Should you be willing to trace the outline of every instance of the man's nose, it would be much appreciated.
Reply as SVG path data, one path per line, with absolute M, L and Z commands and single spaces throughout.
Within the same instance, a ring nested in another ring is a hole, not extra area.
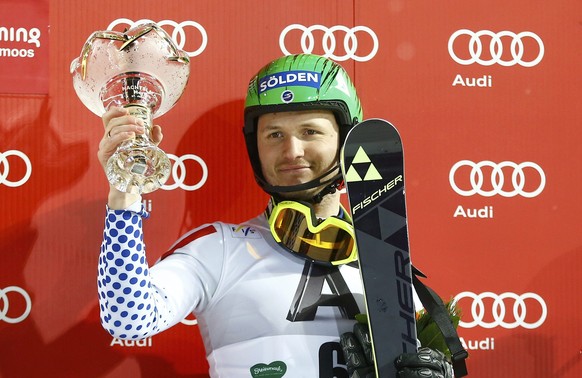
M 291 136 L 285 140 L 284 149 L 283 153 L 285 157 L 289 158 L 293 158 L 302 157 L 304 153 L 304 147 L 303 142 L 298 138 L 294 136 Z

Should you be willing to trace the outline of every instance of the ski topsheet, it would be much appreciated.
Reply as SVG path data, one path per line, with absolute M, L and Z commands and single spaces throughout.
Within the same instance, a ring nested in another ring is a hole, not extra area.
M 392 378 L 396 376 L 394 361 L 399 354 L 415 352 L 417 347 L 411 264 L 409 249 L 404 186 L 404 168 L 402 144 L 399 133 L 389 122 L 379 119 L 369 119 L 358 124 L 348 133 L 341 155 L 341 163 L 354 225 L 361 273 L 375 361 L 376 377 L 381 378 Z

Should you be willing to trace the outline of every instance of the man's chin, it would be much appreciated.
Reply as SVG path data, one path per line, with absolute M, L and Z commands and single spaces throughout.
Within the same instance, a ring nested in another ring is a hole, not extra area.
M 299 191 L 294 192 L 278 193 L 279 196 L 287 200 L 306 201 L 308 202 L 312 200 L 313 197 L 323 189 L 323 187 L 318 187 L 320 188 L 315 188 Z

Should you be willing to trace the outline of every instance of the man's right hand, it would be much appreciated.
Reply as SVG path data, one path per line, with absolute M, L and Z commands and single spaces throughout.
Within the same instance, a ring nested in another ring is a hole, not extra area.
M 104 172 L 106 171 L 106 166 L 109 159 L 115 152 L 120 144 L 125 141 L 133 138 L 137 135 L 146 133 L 142 120 L 134 116 L 130 115 L 127 109 L 118 107 L 111 107 L 102 117 L 104 128 L 104 135 L 100 142 L 97 155 Z M 108 206 L 112 209 L 124 209 L 141 198 L 140 194 L 132 194 L 121 192 L 114 187 L 110 185 L 110 190 L 108 198 Z M 160 125 L 156 125 L 152 127 L 150 138 L 155 145 L 160 143 L 163 137 Z

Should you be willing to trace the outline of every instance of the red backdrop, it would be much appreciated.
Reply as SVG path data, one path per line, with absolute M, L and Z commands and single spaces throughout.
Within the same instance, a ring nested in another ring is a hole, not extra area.
M 175 189 L 160 190 L 144 198 L 153 215 L 145 224 L 150 262 L 154 262 L 182 232 L 200 223 L 215 220 L 241 222 L 261 212 L 267 198 L 253 182 L 241 135 L 243 101 L 248 80 L 262 64 L 285 53 L 311 52 L 328 55 L 344 64 L 357 85 L 367 118 L 385 118 L 397 126 L 404 140 L 412 262 L 429 275 L 428 283 L 445 298 L 456 297 L 464 313 L 459 332 L 471 354 L 468 363 L 471 377 L 578 377 L 582 371 L 582 309 L 579 272 L 582 268 L 581 198 L 582 174 L 582 107 L 580 103 L 582 42 L 581 1 L 449 1 L 434 3 L 402 0 L 265 2 L 261 1 L 120 1 L 79 2 L 71 0 L 2 0 L 0 7 L 0 245 L 0 377 L 114 377 L 207 376 L 204 351 L 193 319 L 134 346 L 113 339 L 99 326 L 96 283 L 96 268 L 108 187 L 95 155 L 103 130 L 100 120 L 82 105 L 73 90 L 69 66 L 92 31 L 113 28 L 120 31 L 143 18 L 159 22 L 191 56 L 191 79 L 179 104 L 155 121 L 165 127 L 163 149 L 184 162 L 185 175 L 169 179 Z

